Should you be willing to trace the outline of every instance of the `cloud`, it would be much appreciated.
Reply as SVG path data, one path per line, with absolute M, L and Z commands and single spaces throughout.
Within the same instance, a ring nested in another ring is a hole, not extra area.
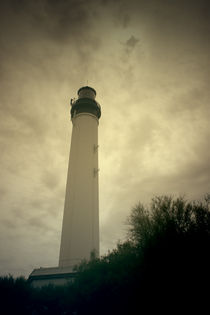
M 87 28 L 89 25 L 88 13 L 91 6 L 91 0 L 88 8 L 85 4 L 85 1 L 66 1 L 62 0 L 58 2 L 45 0 L 43 1 L 35 1 L 30 0 L 28 1 L 10 1 L 5 5 L 4 3 L 2 10 L 2 16 L 7 16 L 7 19 L 3 19 L 4 23 L 11 22 L 10 18 L 14 20 L 11 26 L 11 30 L 14 26 L 18 26 L 17 31 L 22 31 L 22 36 L 30 37 L 32 31 L 35 36 L 35 41 L 37 36 L 51 37 L 53 39 L 59 41 L 63 41 L 70 36 L 80 34 L 86 31 L 83 27 Z M 23 26 L 29 27 L 23 31 Z M 9 21 L 5 21 L 9 18 Z
M 208 162 L 209 158 L 209 73 L 209 1 L 137 1 L 87 1 L 50 1 L 19 1 L 11 0 L 0 3 L 0 61 L 0 112 L 1 116 L 0 133 L 1 166 L 0 175 L 1 239 L 6 240 L 1 246 L 2 266 L 1 272 L 28 273 L 37 266 L 56 266 L 59 248 L 71 132 L 71 125 L 69 113 L 69 99 L 75 96 L 79 87 L 89 82 L 97 91 L 97 100 L 102 106 L 102 115 L 99 126 L 100 152 L 100 206 L 102 251 L 112 248 L 119 238 L 124 238 L 126 231 L 125 220 L 132 206 L 139 201 L 148 202 L 153 195 L 167 193 L 173 194 L 183 192 L 195 199 L 209 188 Z
M 125 44 L 128 48 L 129 49 L 134 49 L 134 48 L 139 41 L 140 40 L 136 38 L 132 35 L 126 42 Z
M 45 172 L 44 170 L 43 177 L 43 182 L 46 186 L 48 189 L 53 190 L 57 188 L 60 183 L 60 177 L 57 173 L 50 171 L 46 170 Z
M 125 49 L 125 52 L 128 57 L 135 48 L 139 41 L 139 39 L 138 39 L 132 35 L 132 36 L 129 37 L 129 39 L 127 39 L 124 45 Z
M 39 215 L 40 216 L 35 216 L 29 219 L 28 222 L 28 226 L 30 226 L 30 228 L 35 228 L 40 230 L 41 228 L 42 232 L 50 230 L 49 229 L 49 224 L 47 224 L 47 221 Z

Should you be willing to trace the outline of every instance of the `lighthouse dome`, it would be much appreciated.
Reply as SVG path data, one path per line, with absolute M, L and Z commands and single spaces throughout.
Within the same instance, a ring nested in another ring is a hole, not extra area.
M 89 98 L 95 100 L 96 95 L 96 91 L 92 88 L 88 86 L 83 86 L 85 87 L 81 87 L 78 91 L 78 96 L 79 100 L 81 98 Z

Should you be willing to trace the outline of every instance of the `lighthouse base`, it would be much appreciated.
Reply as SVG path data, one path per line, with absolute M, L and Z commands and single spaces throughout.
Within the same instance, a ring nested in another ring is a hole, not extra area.
M 31 274 L 30 274 L 28 279 L 32 286 L 35 287 L 41 287 L 49 285 L 65 285 L 73 282 L 76 276 L 76 272 L 72 269 L 74 268 L 70 266 L 71 267 L 58 267 L 44 268 L 40 267 L 39 269 L 34 269 Z

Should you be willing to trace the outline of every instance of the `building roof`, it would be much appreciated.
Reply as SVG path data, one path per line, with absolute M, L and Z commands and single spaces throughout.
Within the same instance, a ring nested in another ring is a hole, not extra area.
M 78 93 L 79 96 L 79 92 L 83 89 L 88 89 L 92 90 L 95 94 L 96 96 L 96 92 L 94 88 L 93 90 L 93 88 L 88 86 L 83 86 L 85 87 L 81 87 L 78 91 L 77 93 Z
M 68 274 L 76 273 L 73 269 L 73 267 L 71 266 L 69 267 L 56 267 L 44 268 L 40 267 L 39 269 L 34 269 L 30 275 L 29 274 L 29 278 L 40 277 L 56 276 Z

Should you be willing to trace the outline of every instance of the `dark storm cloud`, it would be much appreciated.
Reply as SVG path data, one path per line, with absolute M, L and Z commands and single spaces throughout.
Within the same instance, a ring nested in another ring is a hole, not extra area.
M 31 0 L 27 1 L 18 1 L 12 0 L 3 4 L 1 8 L 3 22 L 9 25 L 10 24 L 11 29 L 15 30 L 14 26 L 19 26 L 19 36 L 27 37 L 36 36 L 40 35 L 54 38 L 56 40 L 60 41 L 65 40 L 66 37 L 75 36 L 78 34 L 84 33 L 89 25 L 88 7 L 85 3 L 85 1 L 65 1 L 41 0 L 35 2 Z
M 180 49 L 179 44 L 183 37 L 188 42 L 192 40 L 196 42 L 209 47 L 210 19 L 209 20 L 210 12 L 210 4 L 208 0 L 203 0 L 199 1 L 195 0 L 185 0 L 167 1 L 163 0 L 139 1 L 123 1 L 125 0 L 119 2 L 119 4 L 113 5 L 113 15 L 117 21 L 126 13 L 131 25 L 138 20 L 139 26 L 139 32 L 141 35 L 141 31 L 152 32 L 152 38 L 157 48 L 157 50 L 169 46 L 175 50 Z M 166 46 L 162 46 L 162 42 L 164 39 Z M 167 56 L 163 55 L 164 59 Z
M 152 26 L 156 28 L 157 32 L 162 29 L 164 34 L 170 37 L 170 31 L 172 36 L 176 32 L 181 34 L 186 31 L 193 30 L 202 31 L 199 35 L 209 35 L 209 1 L 190 1 L 186 0 L 180 1 L 166 1 L 160 0 L 156 1 L 130 1 L 128 2 L 124 0 L 116 2 L 112 1 L 88 1 L 88 6 L 86 1 L 80 0 L 75 1 L 71 0 L 67 1 L 66 0 L 56 1 L 51 0 L 35 1 L 19 1 L 11 0 L 1 5 L 2 18 L 2 22 L 9 26 L 8 33 L 15 25 L 21 31 L 19 39 L 27 35 L 33 35 L 36 39 L 36 34 L 43 36 L 51 37 L 59 41 L 67 39 L 73 36 L 75 41 L 83 40 L 87 41 L 87 36 L 88 30 L 91 25 L 91 19 L 97 19 L 97 14 L 98 10 L 103 10 L 103 7 L 109 7 L 109 17 L 121 21 L 123 27 L 127 27 L 132 21 L 133 15 L 137 14 L 139 18 L 143 23 L 148 22 L 148 27 Z M 195 31 L 194 36 L 198 35 Z
M 126 42 L 125 44 L 128 48 L 133 49 L 139 41 L 140 40 L 136 38 L 132 35 Z
M 86 1 L 81 0 L 63 0 L 59 1 L 47 0 L 32 1 L 34 0 L 22 1 L 11 0 L 1 6 L 1 43 L 4 45 L 2 54 L 7 53 L 10 49 L 10 53 L 21 54 L 20 48 L 24 49 L 24 47 L 28 42 L 35 41 L 42 39 L 47 41 L 51 40 L 57 43 L 58 45 L 67 44 L 73 39 L 72 43 L 70 44 L 76 46 L 79 51 L 79 46 L 84 45 L 96 49 L 99 45 L 99 39 L 90 33 L 91 25 L 91 20 L 94 14 L 94 1 L 88 1 L 88 6 Z M 17 48 L 17 52 L 13 50 Z
M 124 45 L 125 47 L 125 52 L 129 55 L 133 50 L 138 43 L 139 42 L 139 38 L 138 40 L 135 36 L 132 35 L 125 43 Z

